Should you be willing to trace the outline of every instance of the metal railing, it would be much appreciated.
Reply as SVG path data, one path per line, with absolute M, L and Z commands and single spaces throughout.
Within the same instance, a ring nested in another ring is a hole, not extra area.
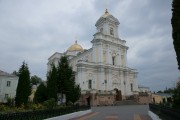
M 149 104 L 149 107 L 150 111 L 154 112 L 156 114 L 161 118 L 164 120 L 180 120 L 180 109 L 176 109 L 160 105 L 154 104 Z
M 52 109 L 38 110 L 34 111 L 22 112 L 12 113 L 8 113 L 0 114 L 0 120 L 40 120 L 53 117 L 60 116 L 65 114 L 69 114 L 70 113 L 79 111 L 86 110 L 90 109 L 90 106 L 73 106 L 69 107 L 57 108 Z

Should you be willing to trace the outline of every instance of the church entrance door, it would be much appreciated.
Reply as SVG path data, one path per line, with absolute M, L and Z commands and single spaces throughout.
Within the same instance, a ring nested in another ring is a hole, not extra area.
M 87 101 L 87 105 L 90 106 L 90 95 L 87 99 L 86 97 Z
M 116 101 L 121 101 L 122 99 L 122 97 L 121 90 L 118 90 L 117 88 L 113 89 L 116 91 Z

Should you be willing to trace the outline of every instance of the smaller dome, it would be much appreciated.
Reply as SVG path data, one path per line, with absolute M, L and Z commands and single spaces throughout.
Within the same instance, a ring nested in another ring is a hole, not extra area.
M 78 43 L 77 45 L 77 41 L 75 41 L 75 44 L 71 45 L 68 49 L 67 51 L 83 51 L 83 49 Z

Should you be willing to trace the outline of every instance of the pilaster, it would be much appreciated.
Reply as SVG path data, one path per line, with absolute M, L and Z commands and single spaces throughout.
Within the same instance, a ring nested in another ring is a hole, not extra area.
M 106 59 L 108 66 L 110 63 L 110 58 L 111 60 L 110 51 L 109 45 L 107 48 L 107 52 Z
M 124 52 L 124 66 L 127 67 L 127 49 L 125 49 Z
M 98 90 L 103 90 L 103 88 L 102 84 L 104 81 L 105 80 L 104 75 L 104 69 L 100 67 L 98 69 Z
M 111 74 L 111 70 L 110 69 L 106 69 L 107 81 L 107 90 L 112 90 L 112 83 L 111 76 L 112 78 Z
M 103 52 L 102 43 L 99 43 L 98 48 L 98 63 L 102 63 L 103 61 Z
M 96 55 L 97 57 L 96 53 L 97 55 L 96 51 L 96 47 L 97 49 L 96 45 L 93 44 L 92 49 L 93 47 L 92 53 L 93 51 L 92 56 L 92 61 L 95 62 L 96 62 Z
M 119 47 L 118 52 L 118 58 L 117 65 L 120 66 L 121 64 L 121 51 Z

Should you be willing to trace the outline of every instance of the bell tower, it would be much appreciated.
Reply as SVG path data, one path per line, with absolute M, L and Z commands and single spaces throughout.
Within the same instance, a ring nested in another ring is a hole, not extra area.
M 117 38 L 119 38 L 118 31 L 118 25 L 120 24 L 117 18 L 114 17 L 110 14 L 109 13 L 107 9 L 106 9 L 105 13 L 99 18 L 95 25 L 97 29 L 97 32 L 101 32 L 102 34 L 111 36 Z

